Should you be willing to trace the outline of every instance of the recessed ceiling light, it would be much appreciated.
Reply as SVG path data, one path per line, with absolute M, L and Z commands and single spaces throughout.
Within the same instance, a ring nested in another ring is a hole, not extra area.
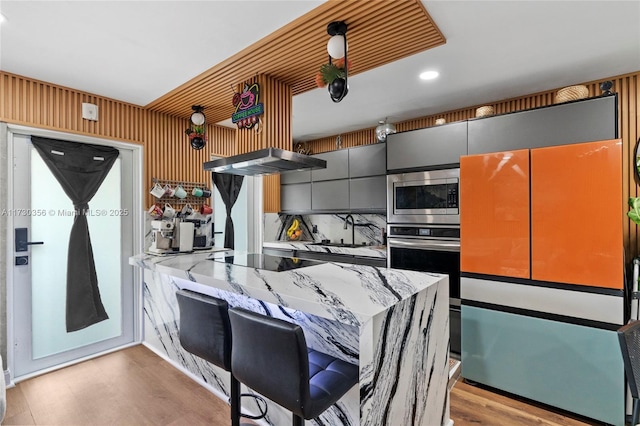
M 439 75 L 440 74 L 436 71 L 426 71 L 422 73 L 421 73 L 419 77 L 423 80 L 429 80 L 437 78 Z

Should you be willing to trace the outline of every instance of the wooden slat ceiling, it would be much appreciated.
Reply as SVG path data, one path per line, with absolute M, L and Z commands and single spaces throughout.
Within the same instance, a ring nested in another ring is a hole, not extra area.
M 313 10 L 147 105 L 147 108 L 186 119 L 191 113 L 191 105 L 204 105 L 208 123 L 215 123 L 228 119 L 233 112 L 231 88 L 260 74 L 266 74 L 291 86 L 293 96 L 316 88 L 315 77 L 321 65 L 329 60 L 326 47 L 329 37 L 326 31 L 327 23 L 342 20 L 348 24 L 349 61 L 353 64 L 349 75 L 354 75 L 446 43 L 445 39 L 419 0 L 329 0 Z

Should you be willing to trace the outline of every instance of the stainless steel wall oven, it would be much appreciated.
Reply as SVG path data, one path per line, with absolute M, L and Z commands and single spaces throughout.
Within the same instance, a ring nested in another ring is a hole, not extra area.
M 387 225 L 387 265 L 392 268 L 448 274 L 449 278 L 451 353 L 460 355 L 460 267 L 459 168 L 433 171 L 408 173 L 387 176 L 387 198 L 388 202 Z

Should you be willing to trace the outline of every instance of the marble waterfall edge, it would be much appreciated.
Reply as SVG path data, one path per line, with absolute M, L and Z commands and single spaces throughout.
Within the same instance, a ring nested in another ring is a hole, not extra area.
M 175 297 L 176 288 L 187 288 L 226 299 L 233 306 L 239 306 L 300 324 L 304 330 L 308 346 L 360 365 L 360 383 L 318 419 L 306 423 L 321 425 L 425 425 L 447 424 L 449 420 L 447 385 L 448 379 L 448 279 L 439 275 L 364 266 L 331 263 L 285 272 L 270 272 L 210 261 L 204 254 L 159 258 L 141 255 L 131 259 L 131 263 L 144 268 L 145 344 L 201 379 L 218 394 L 228 395 L 228 373 L 190 355 L 181 348 L 178 339 L 179 314 Z M 291 413 L 270 402 L 268 418 L 261 424 L 290 425 Z M 257 412 L 255 405 L 245 397 L 243 404 L 246 410 Z

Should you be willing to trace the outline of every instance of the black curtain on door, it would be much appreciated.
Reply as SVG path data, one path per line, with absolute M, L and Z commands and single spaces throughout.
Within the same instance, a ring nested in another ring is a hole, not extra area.
M 234 227 L 231 215 L 231 210 L 237 199 L 243 182 L 244 176 L 240 175 L 214 173 L 212 173 L 212 181 L 218 189 L 220 193 L 226 209 L 225 233 L 224 246 L 226 248 L 234 249 Z
M 73 203 L 75 214 L 69 241 L 67 269 L 66 325 L 67 332 L 77 331 L 109 318 L 101 301 L 87 220 L 89 209 L 89 203 L 103 182 L 119 154 L 117 148 L 77 143 L 32 136 L 31 139 L 34 146 Z

